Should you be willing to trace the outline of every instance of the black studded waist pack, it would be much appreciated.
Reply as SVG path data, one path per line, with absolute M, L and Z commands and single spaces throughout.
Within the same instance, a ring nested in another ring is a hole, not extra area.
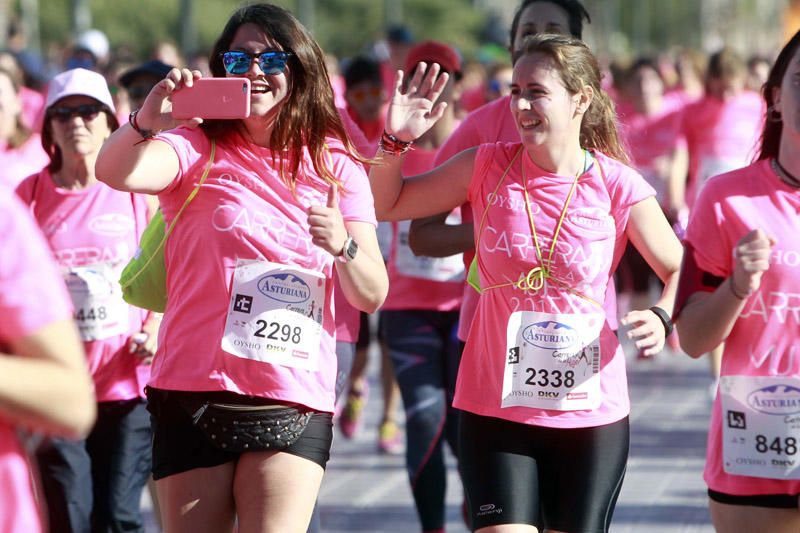
M 252 451 L 282 450 L 292 445 L 302 434 L 314 412 L 301 406 L 247 405 L 223 403 L 216 403 L 205 401 L 200 404 L 196 402 L 183 402 L 183 407 L 191 415 L 193 422 L 204 434 L 214 446 L 222 450 L 237 453 Z

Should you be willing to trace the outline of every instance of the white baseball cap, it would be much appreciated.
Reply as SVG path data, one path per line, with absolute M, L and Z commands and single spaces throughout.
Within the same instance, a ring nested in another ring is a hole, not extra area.
M 88 51 L 94 56 L 96 61 L 100 61 L 105 60 L 108 56 L 110 48 L 109 42 L 106 36 L 102 31 L 95 29 L 90 29 L 81 33 L 78 37 L 75 44 L 75 49 L 84 50 Z
M 58 74 L 49 83 L 46 101 L 46 108 L 50 107 L 59 100 L 66 97 L 80 95 L 90 97 L 107 106 L 112 113 L 116 113 L 114 105 L 106 80 L 101 74 L 82 68 L 76 68 Z

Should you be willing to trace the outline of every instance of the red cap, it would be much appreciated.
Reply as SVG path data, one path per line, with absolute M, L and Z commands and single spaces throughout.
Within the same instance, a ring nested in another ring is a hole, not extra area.
M 451 47 L 440 42 L 434 41 L 425 41 L 412 47 L 408 54 L 404 71 L 409 72 L 413 70 L 419 62 L 434 63 L 438 63 L 443 70 L 453 74 L 461 71 L 461 59 L 458 53 Z

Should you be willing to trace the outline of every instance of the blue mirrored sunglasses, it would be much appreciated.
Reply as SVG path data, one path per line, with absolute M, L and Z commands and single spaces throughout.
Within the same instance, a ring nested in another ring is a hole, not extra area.
M 253 60 L 257 59 L 260 68 L 265 75 L 273 75 L 278 74 L 284 71 L 291 53 L 283 51 L 266 51 L 259 54 L 253 54 L 242 51 L 228 51 L 221 54 L 224 67 L 229 74 L 240 75 L 245 74 L 250 68 Z

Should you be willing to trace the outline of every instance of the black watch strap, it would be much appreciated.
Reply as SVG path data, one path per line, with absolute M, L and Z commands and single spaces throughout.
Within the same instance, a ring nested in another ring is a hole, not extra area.
M 649 308 L 661 321 L 663 325 L 665 332 L 665 338 L 669 336 L 672 332 L 674 328 L 674 325 L 670 316 L 662 307 L 654 306 Z

